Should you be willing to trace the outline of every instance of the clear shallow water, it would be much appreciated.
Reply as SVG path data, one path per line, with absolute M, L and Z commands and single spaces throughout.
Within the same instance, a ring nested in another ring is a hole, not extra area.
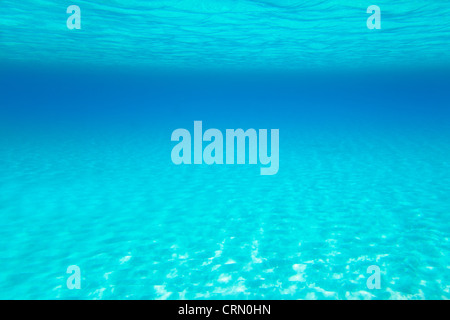
M 197 79 L 209 95 L 174 84 L 174 94 L 168 95 L 162 88 L 168 88 L 161 81 L 105 78 L 87 79 L 76 87 L 55 77 L 29 80 L 28 88 L 43 85 L 33 99 L 43 107 L 37 108 L 28 102 L 28 96 L 17 97 L 13 91 L 24 84 L 21 77 L 9 77 L 8 84 L 4 83 L 9 108 L 2 108 L 1 160 L 0 233 L 2 253 L 0 280 L 2 298 L 194 299 L 436 299 L 449 298 L 449 201 L 450 183 L 448 93 L 440 88 L 445 79 L 426 80 L 430 87 L 417 86 L 412 80 L 390 92 L 389 78 L 380 82 L 377 101 L 360 104 L 373 86 L 361 90 L 359 77 L 335 88 L 299 79 L 283 83 L 284 88 L 263 96 L 271 88 L 225 84 L 213 85 L 208 81 Z M 203 119 L 204 128 L 236 128 L 247 122 L 256 128 L 280 128 L 280 171 L 275 176 L 260 176 L 258 166 L 174 166 L 170 159 L 172 129 L 182 127 L 192 130 L 194 119 Z M 82 269 L 82 290 L 69 291 L 66 287 L 66 268 L 74 263 Z M 382 269 L 382 286 L 379 291 L 366 288 L 367 267 L 376 264 Z M 64 106 L 50 92 L 67 92 L 71 90 L 80 93 Z M 407 106 L 408 112 L 395 101 L 401 96 Z M 427 105 L 420 98 L 431 93 Z M 338 92 L 346 93 L 336 101 Z M 290 85 L 299 89 L 290 93 Z M 124 104 L 131 95 L 131 104 Z
M 380 4 L 383 14 L 383 30 L 371 34 L 365 27 L 367 3 L 332 1 L 294 5 L 293 1 L 207 3 L 190 1 L 164 3 L 108 2 L 108 6 L 79 1 L 83 14 L 82 31 L 67 33 L 65 8 L 53 2 L 22 2 L 2 1 L 0 25 L 0 191 L 0 298 L 31 299 L 450 299 L 449 219 L 450 205 L 450 115 L 448 19 L 441 19 L 449 9 L 445 2 Z M 193 120 L 202 120 L 205 128 L 280 128 L 280 170 L 275 176 L 260 176 L 258 166 L 174 166 L 170 159 L 172 130 L 180 127 L 192 130 Z M 261 73 L 176 73 L 174 69 L 201 67 L 248 69 L 256 67 Z M 67 290 L 67 266 L 79 265 L 82 275 L 81 290 Z M 368 266 L 377 264 L 382 271 L 380 291 L 367 289 Z M 368 64 L 382 72 L 357 72 Z M 272 71 L 279 67 L 294 70 L 288 75 Z M 334 72 L 333 67 L 353 69 L 354 73 Z M 389 68 L 393 65 L 407 67 L 408 72 Z M 87 71 L 89 64 L 104 68 Z M 170 71 L 154 73 L 151 67 Z

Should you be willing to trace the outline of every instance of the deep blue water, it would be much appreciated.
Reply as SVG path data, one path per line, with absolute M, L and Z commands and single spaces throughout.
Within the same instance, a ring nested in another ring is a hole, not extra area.
M 0 299 L 33 299 L 450 299 L 450 201 L 450 116 L 449 21 L 443 18 L 450 9 L 447 1 L 378 3 L 382 10 L 382 30 L 367 30 L 366 1 L 297 2 L 284 0 L 235 2 L 155 1 L 148 4 L 132 1 L 115 1 L 105 4 L 77 1 L 82 10 L 82 30 L 67 30 L 65 7 L 54 1 L 1 1 L 0 30 Z M 260 176 L 260 165 L 174 165 L 171 160 L 171 133 L 179 127 L 192 131 L 195 120 L 201 120 L 205 129 L 280 129 L 279 172 L 273 176 Z M 69 265 L 80 266 L 81 290 L 69 290 L 66 285 Z M 367 288 L 368 266 L 377 265 L 381 271 L 381 289 Z

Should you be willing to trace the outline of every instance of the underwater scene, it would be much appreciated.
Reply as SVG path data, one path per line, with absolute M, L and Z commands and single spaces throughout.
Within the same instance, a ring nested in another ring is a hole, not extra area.
M 446 1 L 325 1 L 263 0 L 109 1 L 1 0 L 0 13 L 0 299 L 50 299 L 249 300 L 450 299 L 450 3 Z

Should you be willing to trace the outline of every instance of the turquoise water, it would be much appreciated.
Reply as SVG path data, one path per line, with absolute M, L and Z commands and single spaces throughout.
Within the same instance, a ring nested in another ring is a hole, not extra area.
M 20 1 L 3 0 L 0 4 L 0 60 L 15 62 L 66 64 L 66 68 L 81 62 L 89 65 L 128 66 L 154 68 L 196 68 L 200 67 L 229 68 L 271 68 L 294 69 L 315 68 L 359 68 L 374 66 L 448 65 L 450 57 L 449 43 L 450 33 L 450 8 L 447 0 L 421 1 L 374 1 L 357 0 L 304 1 L 292 0 L 236 1 L 232 0 L 210 1 L 197 0 L 181 1 L 139 1 L 127 0 L 59 2 L 54 0 Z M 382 11 L 382 30 L 367 30 L 366 21 L 370 15 L 366 13 L 367 8 L 375 3 Z M 66 26 L 67 15 L 66 8 L 72 4 L 78 5 L 81 10 L 81 30 L 68 30 Z
M 450 200 L 450 75 L 449 71 L 450 7 L 447 1 L 378 3 L 382 10 L 382 30 L 368 30 L 366 8 L 373 3 L 362 1 L 154 1 L 146 3 L 135 1 L 77 2 L 82 11 L 82 30 L 68 30 L 65 24 L 67 4 L 51 1 L 0 2 L 0 298 L 5 299 L 450 299 Z M 193 121 L 202 119 L 204 129 L 280 129 L 280 171 L 274 176 L 261 176 L 259 165 L 174 165 L 171 160 L 171 132 L 179 127 L 193 131 Z M 70 264 L 81 269 L 81 290 L 69 290 L 66 284 Z M 381 289 L 367 288 L 368 266 L 380 266 Z

